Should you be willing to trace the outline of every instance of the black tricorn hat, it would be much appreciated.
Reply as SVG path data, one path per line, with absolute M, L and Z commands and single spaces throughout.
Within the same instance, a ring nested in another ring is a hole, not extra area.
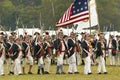
M 4 32 L 1 32 L 0 35 L 4 35 Z
M 39 32 L 35 32 L 34 35 L 38 34 L 39 35 L 41 34 Z
M 86 33 L 83 32 L 80 33 L 81 35 Z
M 120 37 L 119 35 L 116 35 L 116 37 Z
M 16 32 L 11 32 L 11 34 L 12 36 L 16 35 Z
M 65 35 L 62 37 L 65 38 L 69 36 Z

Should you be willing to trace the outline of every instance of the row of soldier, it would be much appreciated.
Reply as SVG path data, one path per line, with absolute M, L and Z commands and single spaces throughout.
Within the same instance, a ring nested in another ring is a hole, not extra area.
M 120 38 L 119 36 L 115 36 L 117 37 L 117 40 L 114 39 L 112 35 L 110 38 L 109 45 L 108 49 L 106 46 L 106 42 L 103 36 L 101 35 L 99 35 L 99 40 L 98 40 L 95 38 L 91 37 L 91 35 L 84 33 L 85 34 L 80 34 L 82 35 L 82 39 L 80 40 L 78 40 L 78 36 L 74 33 L 72 32 L 71 31 L 70 36 L 65 35 L 64 36 L 62 31 L 59 31 L 57 35 L 52 38 L 50 37 L 48 33 L 46 33 L 46 35 L 44 37 L 39 34 L 41 33 L 36 32 L 35 35 L 37 37 L 33 38 L 32 36 L 26 35 L 23 37 L 22 35 L 17 38 L 15 38 L 15 34 L 12 34 L 9 38 L 3 37 L 5 36 L 0 36 L 0 75 L 4 75 L 4 62 L 5 60 L 7 64 L 8 74 L 13 74 L 18 75 L 25 74 L 25 69 L 27 61 L 28 59 L 29 63 L 29 69 L 28 74 L 32 74 L 32 67 L 34 63 L 34 60 L 37 60 L 38 66 L 37 74 L 41 74 L 39 73 L 45 74 L 49 74 L 49 71 L 51 63 L 55 58 L 57 63 L 56 68 L 56 74 L 65 74 L 63 67 L 64 61 L 67 60 L 69 65 L 68 70 L 68 74 L 74 74 L 72 73 L 79 74 L 76 64 L 80 65 L 80 57 L 82 60 L 82 64 L 86 64 L 84 66 L 84 74 L 92 74 L 91 67 L 91 63 L 98 63 L 98 71 L 97 69 L 98 74 L 101 74 L 102 69 L 105 75 L 107 72 L 105 65 L 105 56 L 106 50 L 108 50 L 110 55 L 110 64 L 113 65 L 113 58 L 117 65 L 119 62 L 120 55 L 118 54 L 120 49 Z M 97 58 L 97 62 L 96 60 Z M 22 65 L 22 69 L 21 68 Z

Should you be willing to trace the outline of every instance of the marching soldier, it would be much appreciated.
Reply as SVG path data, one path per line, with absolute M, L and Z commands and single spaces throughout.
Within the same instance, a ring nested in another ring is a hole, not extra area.
M 58 33 L 58 38 L 55 40 L 54 45 L 55 51 L 56 49 L 57 61 L 56 74 L 60 74 L 59 70 L 61 70 L 61 74 L 65 74 L 65 72 L 63 70 L 63 60 L 65 49 L 65 48 L 62 38 L 63 40 L 63 32 L 62 31 Z
M 55 48 L 54 43 L 56 40 L 56 35 L 52 35 L 51 46 L 52 46 L 51 50 L 52 48 L 51 52 L 52 52 L 51 64 L 55 64 L 56 62 L 56 52 Z
M 80 53 L 81 49 L 80 51 L 81 48 L 81 44 L 80 46 L 81 43 L 79 39 L 78 38 L 78 34 L 75 39 L 76 49 L 76 53 L 77 65 L 80 65 Z
M 109 55 L 110 65 L 113 65 L 113 61 L 112 52 L 112 35 L 109 35 L 109 36 L 108 49 Z
M 108 74 L 107 73 L 105 65 L 105 55 L 106 57 L 105 53 L 105 49 L 104 38 L 102 37 L 101 36 L 97 44 L 96 58 L 98 59 L 98 74 L 101 74 L 101 70 L 103 70 L 104 74 Z
M 93 61 L 93 65 L 97 64 L 96 59 L 96 49 L 98 48 L 96 48 L 98 40 L 96 35 L 94 35 L 93 38 L 93 40 L 91 44 L 93 49 L 93 56 L 92 54 Z
M 82 46 L 83 50 L 82 54 L 85 54 L 85 58 L 84 56 L 85 60 L 84 73 L 85 74 L 90 75 L 88 74 L 92 74 L 91 71 L 91 54 L 89 40 L 89 34 L 86 34 L 84 37 L 84 41 L 82 42 Z
M 68 43 L 67 45 L 68 40 L 68 36 L 66 35 L 63 36 L 63 41 L 65 48 L 66 52 L 65 50 L 63 61 L 64 64 L 68 64 L 68 50 L 67 52 L 68 48 Z
M 44 38 L 43 48 L 44 50 L 44 72 L 45 70 L 44 74 L 49 74 L 49 70 L 51 62 L 50 54 L 51 56 L 50 51 L 51 53 L 51 46 L 49 40 L 50 40 L 49 37 L 48 33 L 46 31 L 46 34 Z
M 29 68 L 28 74 L 32 74 L 32 70 L 31 72 L 33 64 L 33 57 L 32 57 L 30 49 L 29 36 L 25 36 L 24 39 L 24 41 L 22 43 L 22 47 L 23 59 L 23 63 L 22 61 L 23 67 L 22 65 L 23 70 L 23 74 L 25 74 L 25 69 L 26 61 L 28 60 L 30 65 Z
M 32 37 L 30 37 L 30 41 L 31 41 L 31 50 L 33 50 L 33 51 L 31 51 L 33 53 L 33 57 L 35 61 L 38 58 L 36 57 L 36 52 L 38 48 L 37 48 L 37 46 L 36 46 L 36 41 L 37 41 L 37 39 L 40 36 L 40 33 L 36 32 L 34 34 L 35 35 L 35 38 Z M 38 61 L 38 60 L 37 60 Z M 38 63 L 38 62 L 37 63 Z
M 112 53 L 112 48 L 113 48 L 112 44 L 113 36 L 111 34 L 109 37 L 108 47 L 109 57 L 110 61 L 110 65 L 115 65 L 115 59 Z
M 44 73 L 44 67 L 43 56 L 44 52 L 43 47 L 42 38 L 40 38 L 40 34 L 38 37 L 37 35 L 35 40 L 37 41 L 35 41 L 34 50 L 34 54 L 36 57 L 38 61 L 38 69 L 37 74 L 40 74 L 40 70 L 41 70 L 43 75 Z
M 4 66 L 3 68 L 5 57 L 5 48 L 3 44 L 3 36 L 0 35 L 0 76 L 4 76 Z
M 12 35 L 11 37 L 10 35 L 8 40 L 6 39 L 4 39 L 4 43 L 6 55 L 6 60 L 8 71 L 9 76 L 10 74 L 14 74 L 13 69 L 13 59 L 12 61 L 11 56 L 12 52 L 11 49 L 13 42 L 13 40 Z
M 81 34 L 82 38 L 81 39 L 81 44 L 84 40 L 85 33 L 82 32 Z M 82 61 L 81 65 L 84 65 L 85 63 L 82 57 L 81 61 Z
M 75 33 L 71 32 L 70 34 L 70 38 L 68 40 L 68 50 L 69 54 L 68 59 L 69 57 L 69 63 L 68 74 L 72 74 L 72 72 L 73 70 L 75 74 L 79 74 L 78 70 L 77 72 L 76 61 L 76 53 L 74 52 L 76 52 L 75 39 Z
M 31 35 L 27 35 L 29 36 L 29 41 L 30 51 L 32 55 L 32 56 L 34 60 L 34 45 L 32 45 L 33 37 Z
M 21 61 L 22 53 L 21 42 L 19 38 L 18 37 L 15 41 L 15 43 L 13 43 L 12 48 L 12 59 L 14 62 L 14 74 L 17 75 L 21 75 L 22 74 L 21 67 Z
M 116 40 L 115 40 L 113 35 L 110 35 L 110 39 L 108 44 L 109 50 L 109 55 L 110 61 L 110 65 L 115 65 L 115 61 L 116 51 Z
M 120 66 L 120 36 L 117 35 L 116 38 L 117 47 L 116 52 L 116 65 Z

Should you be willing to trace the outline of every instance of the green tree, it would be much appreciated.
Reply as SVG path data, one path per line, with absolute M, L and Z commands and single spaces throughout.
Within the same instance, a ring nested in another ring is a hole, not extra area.
M 19 17 L 19 27 L 23 27 L 23 25 L 27 26 L 28 27 L 32 27 L 34 25 L 36 27 L 40 28 L 40 22 L 44 25 L 44 29 L 49 29 L 50 27 L 55 28 L 55 23 L 62 17 L 64 13 L 68 8 L 70 5 L 74 0 L 0 0 L 0 24 L 4 26 L 7 29 L 9 29 L 10 26 L 13 31 L 16 27 L 16 21 Z M 120 14 L 120 0 L 96 0 L 97 4 L 97 9 L 100 22 L 100 27 L 102 28 L 106 25 L 110 25 L 111 23 L 115 25 L 116 30 L 120 30 L 119 26 L 120 24 L 120 18 L 119 20 Z

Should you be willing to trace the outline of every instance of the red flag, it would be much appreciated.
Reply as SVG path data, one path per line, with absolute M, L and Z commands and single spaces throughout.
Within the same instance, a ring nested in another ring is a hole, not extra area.
M 88 8 L 88 4 L 87 0 L 74 0 L 76 1 L 72 4 L 70 6 L 64 14 L 56 24 L 57 27 L 64 26 L 75 23 L 76 22 L 82 21 L 88 19 L 89 19 L 89 13 Z

